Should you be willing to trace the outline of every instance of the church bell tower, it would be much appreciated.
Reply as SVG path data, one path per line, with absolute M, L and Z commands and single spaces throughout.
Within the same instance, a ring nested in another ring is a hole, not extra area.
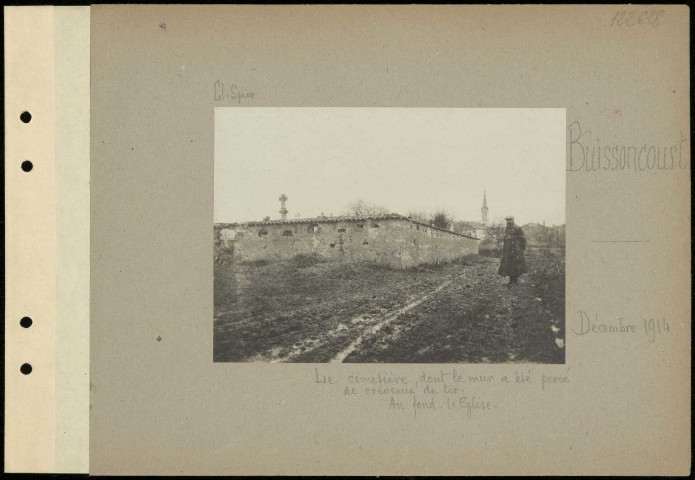
M 484 190 L 484 195 L 483 202 L 481 210 L 482 218 L 482 222 L 488 222 L 488 209 L 486 196 L 486 192 Z

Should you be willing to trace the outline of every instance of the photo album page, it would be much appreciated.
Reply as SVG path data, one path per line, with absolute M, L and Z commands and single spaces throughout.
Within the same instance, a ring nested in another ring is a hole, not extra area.
M 691 470 L 691 242 L 690 9 L 685 5 L 96 5 L 5 7 L 5 316 L 4 329 L 5 471 L 105 475 L 359 475 L 363 476 L 596 475 L 687 476 Z

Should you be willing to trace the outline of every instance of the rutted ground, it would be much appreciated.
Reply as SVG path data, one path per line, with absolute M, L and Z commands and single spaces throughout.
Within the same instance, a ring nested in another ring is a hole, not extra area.
M 564 361 L 564 258 L 547 253 L 527 255 L 531 275 L 522 277 L 520 284 L 509 288 L 496 273 L 499 260 L 475 256 L 445 265 L 420 267 L 408 270 L 393 270 L 372 265 L 321 262 L 315 258 L 299 258 L 294 261 L 265 264 L 232 265 L 223 261 L 215 262 L 216 307 L 214 361 L 326 362 L 330 361 L 416 363 L 487 362 L 521 362 L 560 363 Z

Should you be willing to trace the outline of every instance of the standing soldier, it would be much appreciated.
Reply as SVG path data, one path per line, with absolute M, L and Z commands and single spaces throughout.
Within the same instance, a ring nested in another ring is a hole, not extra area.
M 526 247 L 526 241 L 522 228 L 514 224 L 514 217 L 506 217 L 506 225 L 503 249 L 498 275 L 510 277 L 509 285 L 516 284 L 518 276 L 527 272 L 527 267 L 524 256 L 524 251 Z

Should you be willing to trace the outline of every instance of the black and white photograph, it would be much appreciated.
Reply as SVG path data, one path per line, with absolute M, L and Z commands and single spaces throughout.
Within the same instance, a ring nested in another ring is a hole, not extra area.
M 215 362 L 382 363 L 565 363 L 565 109 L 542 108 L 264 108 L 225 107 L 215 109 L 214 154 L 214 327 L 213 358 Z

